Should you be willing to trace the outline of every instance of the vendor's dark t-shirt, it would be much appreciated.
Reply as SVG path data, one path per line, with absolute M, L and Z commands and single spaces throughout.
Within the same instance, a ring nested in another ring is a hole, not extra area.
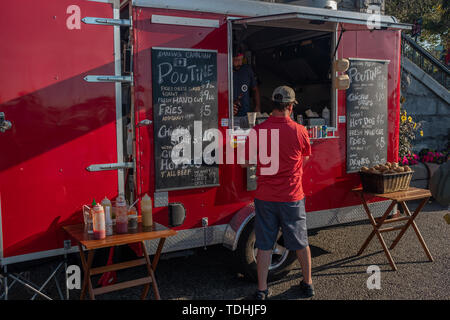
M 250 90 L 255 88 L 257 85 L 255 77 L 250 65 L 244 63 L 238 71 L 233 70 L 233 101 L 237 100 L 240 95 L 241 106 L 238 112 L 237 116 L 246 116 L 248 111 L 250 113 Z

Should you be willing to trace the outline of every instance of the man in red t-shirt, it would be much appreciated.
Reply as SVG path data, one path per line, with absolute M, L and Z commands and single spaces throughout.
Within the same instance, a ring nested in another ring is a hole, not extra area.
M 297 103 L 294 90 L 287 86 L 281 86 L 274 90 L 272 97 L 274 107 L 271 116 L 264 122 L 254 127 L 258 143 L 252 143 L 247 139 L 246 148 L 250 163 L 257 163 L 257 188 L 255 196 L 255 233 L 256 239 L 255 246 L 258 250 L 257 257 L 258 289 L 255 295 L 256 299 L 263 300 L 268 296 L 267 277 L 272 253 L 280 226 L 282 230 L 285 247 L 290 250 L 295 250 L 302 268 L 303 279 L 300 283 L 300 291 L 304 297 L 310 297 L 314 295 L 311 277 L 311 258 L 307 235 L 306 216 L 302 183 L 303 162 L 308 159 L 311 154 L 311 149 L 308 134 L 305 127 L 293 121 L 290 117 L 293 107 Z

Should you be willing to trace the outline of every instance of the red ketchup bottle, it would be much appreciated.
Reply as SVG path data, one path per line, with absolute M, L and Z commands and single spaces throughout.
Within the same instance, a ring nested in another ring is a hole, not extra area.
M 105 215 L 103 207 L 95 202 L 95 198 L 92 204 L 93 206 L 93 225 L 94 239 L 105 239 L 106 237 Z

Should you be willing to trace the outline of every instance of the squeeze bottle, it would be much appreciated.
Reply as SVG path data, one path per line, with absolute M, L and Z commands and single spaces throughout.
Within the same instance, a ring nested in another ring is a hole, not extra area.
M 128 231 L 128 213 L 126 201 L 124 197 L 124 196 L 121 195 L 117 197 L 116 202 L 116 232 L 119 233 L 127 233 Z
M 93 208 L 93 227 L 94 239 L 103 239 L 106 237 L 105 220 L 105 216 L 103 208 L 101 205 L 96 203 L 94 198 L 93 204 L 92 202 Z
M 330 110 L 326 107 L 325 107 L 322 112 L 322 118 L 324 118 L 327 126 L 331 125 L 330 124 Z
M 152 202 L 151 197 L 146 194 L 145 194 L 141 201 L 141 207 L 142 223 L 144 227 L 149 227 L 153 225 L 152 212 Z
M 105 214 L 105 218 L 106 234 L 108 236 L 113 234 L 113 230 L 112 211 L 112 205 L 110 200 L 105 196 L 106 197 L 102 200 L 101 205 L 103 206 Z

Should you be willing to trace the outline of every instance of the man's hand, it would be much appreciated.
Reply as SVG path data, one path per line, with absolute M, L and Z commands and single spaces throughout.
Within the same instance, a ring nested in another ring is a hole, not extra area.
M 233 105 L 233 115 L 234 115 L 236 116 L 239 110 L 240 106 L 241 105 L 237 102 L 236 101 Z

